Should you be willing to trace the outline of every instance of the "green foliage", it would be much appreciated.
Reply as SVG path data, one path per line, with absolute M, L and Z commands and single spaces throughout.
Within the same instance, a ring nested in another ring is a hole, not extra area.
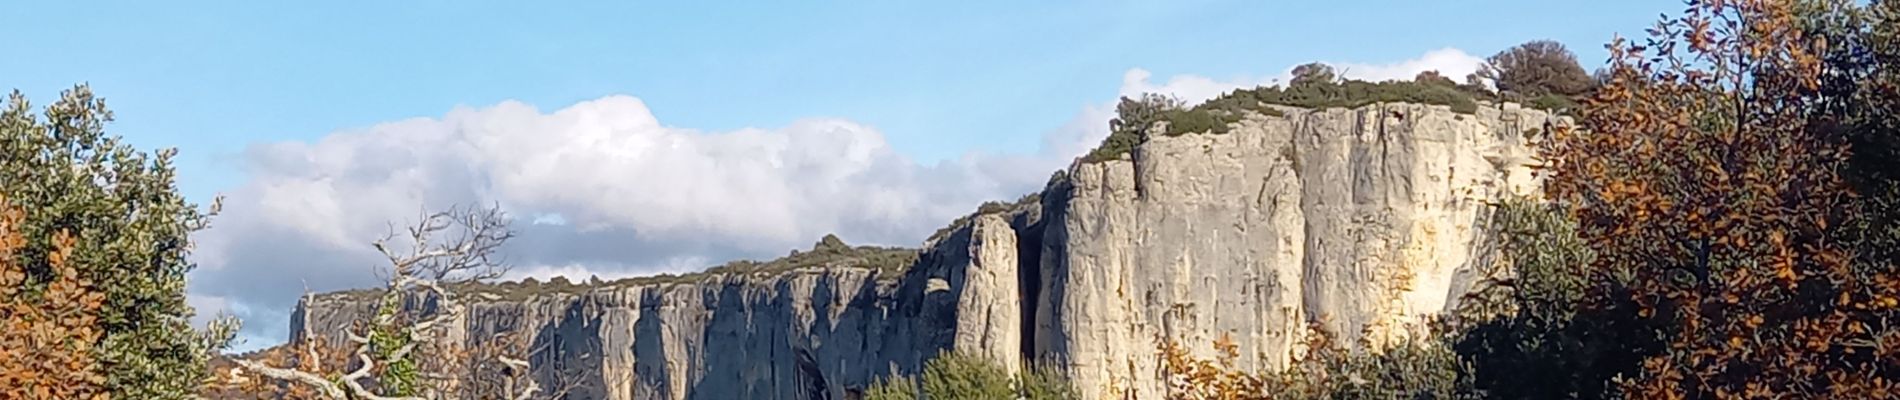
M 1166 122 L 1166 129 L 1158 133 L 1168 136 L 1178 136 L 1191 133 L 1225 134 L 1248 113 L 1276 117 L 1283 116 L 1283 112 L 1272 106 L 1277 105 L 1315 109 L 1334 108 L 1356 108 L 1379 103 L 1413 103 L 1449 106 L 1456 113 L 1471 114 L 1477 111 L 1479 95 L 1458 86 L 1448 85 L 1439 80 L 1371 82 L 1312 78 L 1287 87 L 1274 86 L 1233 91 L 1191 108 L 1183 108 L 1178 100 L 1156 95 L 1144 95 L 1142 100 L 1124 98 L 1118 107 L 1119 117 L 1111 122 L 1111 131 L 1101 145 L 1082 158 L 1081 162 L 1090 163 L 1118 159 L 1145 141 L 1155 132 L 1149 132 L 1157 122 Z
M 1285 398 L 1318 400 L 1325 399 L 1453 399 L 1462 389 L 1461 380 L 1462 370 L 1459 358 L 1443 341 L 1427 339 L 1416 341 L 1403 341 L 1394 346 L 1377 351 L 1353 351 L 1337 348 L 1317 354 L 1310 354 L 1298 367 L 1289 369 L 1282 375 L 1279 389 L 1270 391 L 1286 394 Z
M 1557 210 L 1524 198 L 1505 198 L 1493 206 L 1487 230 L 1493 237 L 1492 242 L 1497 260 L 1487 267 L 1485 276 L 1471 294 L 1462 299 L 1459 317 L 1465 319 L 1489 319 L 1523 309 L 1535 319 L 1543 321 L 1567 321 L 1574 315 L 1576 304 L 1582 297 L 1587 281 L 1584 267 L 1594 260 L 1594 252 L 1577 236 L 1575 224 Z
M 1568 97 L 1586 95 L 1595 85 L 1596 80 L 1578 63 L 1574 54 L 1561 43 L 1548 40 L 1538 40 L 1525 43 L 1500 52 L 1488 58 L 1484 68 L 1480 70 L 1480 75 L 1495 82 L 1500 91 L 1533 98 L 1549 95 L 1555 95 Z
M 1498 398 L 1592 398 L 1607 394 L 1606 384 L 1616 375 L 1631 372 L 1640 356 L 1654 351 L 1652 341 L 1641 338 L 1652 327 L 1635 321 L 1629 313 L 1606 313 L 1579 308 L 1594 283 L 1586 267 L 1596 258 L 1594 251 L 1577 234 L 1577 226 L 1555 207 L 1520 198 L 1508 198 L 1493 206 L 1487 225 L 1496 258 L 1484 267 L 1482 279 L 1458 303 L 1446 327 L 1457 352 L 1469 363 L 1472 392 Z
M 918 385 L 915 379 L 907 376 L 892 376 L 876 380 L 865 390 L 864 400 L 919 400 Z
M 1077 394 L 1061 371 L 1051 366 L 1034 366 L 1012 376 L 1003 366 L 981 357 L 946 351 L 927 361 L 920 377 L 894 375 L 876 380 L 865 391 L 865 400 L 912 400 L 922 398 L 934 400 L 976 400 L 999 399 L 1052 400 L 1071 400 L 1077 398 Z
M 1822 77 L 1822 91 L 1827 100 L 1816 111 L 1819 117 L 1839 119 L 1853 150 L 1845 176 L 1860 195 L 1858 209 L 1867 216 L 1848 228 L 1847 240 L 1856 242 L 1858 264 L 1878 265 L 1888 260 L 1900 259 L 1900 161 L 1900 121 L 1900 97 L 1892 94 L 1900 91 L 1900 2 L 1877 1 L 1863 7 L 1840 0 L 1810 0 L 1801 3 L 1808 8 L 1806 21 L 1811 34 L 1824 37 L 1833 45 L 1829 57 L 1834 73 Z
M 1287 87 L 1263 87 L 1250 90 L 1237 90 L 1215 101 L 1239 102 L 1243 104 L 1252 102 L 1318 109 L 1331 108 L 1355 108 L 1378 103 L 1413 103 L 1450 106 L 1453 112 L 1468 114 L 1476 113 L 1477 103 L 1473 96 L 1458 89 L 1437 84 L 1408 81 L 1371 82 L 1355 80 L 1333 83 L 1320 83 Z
M 97 353 L 107 375 L 107 388 L 118 398 L 157 399 L 187 398 L 196 393 L 215 341 L 191 329 L 186 322 L 193 312 L 184 300 L 185 274 L 194 266 L 187 260 L 190 234 L 204 227 L 208 217 L 176 191 L 172 158 L 176 152 L 167 148 L 151 154 L 139 151 L 104 132 L 113 115 L 86 85 L 63 92 L 60 99 L 36 113 L 25 96 L 15 90 L 0 108 L 0 190 L 30 217 L 20 230 L 27 244 L 14 254 L 14 261 L 26 267 L 29 288 L 37 288 L 54 279 L 46 261 L 56 232 L 72 232 L 78 240 L 70 262 L 107 296 L 101 314 L 104 333 Z
M 930 400 L 983 400 L 1015 398 L 1016 394 L 1012 377 L 1002 366 L 988 360 L 973 356 L 950 352 L 945 352 L 926 363 L 921 381 L 923 394 Z
M 1442 75 L 1437 70 L 1428 70 L 1421 72 L 1414 77 L 1413 81 L 1418 83 L 1436 86 L 1449 87 L 1457 88 L 1458 83 L 1450 78 Z
M 1117 118 L 1110 120 L 1110 133 L 1099 146 L 1083 158 L 1083 162 L 1097 162 L 1115 159 L 1132 151 L 1134 147 L 1146 140 L 1146 132 L 1154 123 L 1165 119 L 1163 114 L 1179 110 L 1184 106 L 1179 99 L 1150 93 L 1141 95 L 1138 99 L 1122 98 L 1117 106 Z
M 1292 77 L 1288 85 L 1296 87 L 1317 84 L 1331 84 L 1336 82 L 1338 78 L 1334 68 L 1329 65 L 1322 63 L 1314 62 L 1295 67 L 1291 72 Z
M 1074 388 L 1061 370 L 1052 365 L 1033 365 L 1018 373 L 1016 380 L 1023 399 L 1028 400 L 1071 400 L 1079 398 Z
M 377 382 L 384 390 L 383 394 L 391 396 L 409 396 L 417 393 L 420 378 L 417 360 L 412 357 L 415 353 L 402 350 L 406 347 L 414 345 L 416 340 L 412 332 L 399 323 L 402 294 L 393 291 L 384 295 L 383 301 L 379 304 L 376 317 L 370 321 L 371 326 L 369 332 L 370 352 L 379 367 L 377 371 Z

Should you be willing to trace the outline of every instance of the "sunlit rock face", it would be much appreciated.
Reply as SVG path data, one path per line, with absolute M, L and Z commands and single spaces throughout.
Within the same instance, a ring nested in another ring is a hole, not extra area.
M 918 250 L 851 248 L 829 239 L 808 252 L 749 269 L 726 269 L 699 275 L 585 284 L 496 285 L 477 289 L 502 295 L 472 306 L 456 336 L 470 345 L 510 344 L 534 349 L 535 374 L 545 385 L 571 385 L 573 398 L 631 399 L 850 398 L 879 376 L 920 371 L 923 362 L 945 350 L 992 358 L 1013 369 L 1033 361 L 1063 369 L 1087 398 L 1158 398 L 1156 340 L 1167 337 L 1206 358 L 1223 335 L 1240 344 L 1240 367 L 1260 371 L 1282 368 L 1310 323 L 1350 339 L 1369 334 L 1376 340 L 1399 338 L 1421 317 L 1445 309 L 1473 280 L 1470 268 L 1481 259 L 1486 203 L 1508 194 L 1536 195 L 1530 137 L 1561 121 L 1545 112 L 1509 105 L 1480 107 L 1475 114 L 1456 113 L 1443 106 L 1387 104 L 1348 109 L 1279 108 L 1281 116 L 1252 114 L 1225 133 L 1154 137 L 1120 160 L 1076 164 L 1037 195 L 986 208 L 947 227 Z M 308 325 L 317 336 L 333 341 L 370 303 L 360 292 L 319 295 L 293 315 L 293 333 Z
M 1480 227 L 1489 201 L 1511 193 L 1533 195 L 1538 186 L 1531 169 L 1533 151 L 1524 142 L 1556 121 L 1548 113 L 1515 107 L 1481 107 L 1476 114 L 1460 114 L 1441 106 L 1395 104 L 1349 109 L 1312 110 L 1282 108 L 1283 116 L 1252 115 L 1228 133 L 1154 137 L 1122 160 L 1075 166 L 1067 182 L 1047 189 L 1041 267 L 1043 288 L 1036 302 L 1035 357 L 1060 361 L 1079 388 L 1097 398 L 1115 398 L 1129 390 L 1141 398 L 1160 398 L 1155 341 L 1168 337 L 1207 358 L 1214 356 L 1210 343 L 1224 335 L 1240 344 L 1240 367 L 1253 370 L 1282 368 L 1310 322 L 1350 340 L 1369 333 L 1376 339 L 1398 337 L 1420 316 L 1441 311 L 1473 281 L 1469 269 L 1482 248 Z

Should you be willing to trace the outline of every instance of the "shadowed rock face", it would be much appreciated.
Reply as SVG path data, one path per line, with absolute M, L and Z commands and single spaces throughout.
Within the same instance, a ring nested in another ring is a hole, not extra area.
M 1228 133 L 1153 138 L 1124 159 L 1075 165 L 1040 194 L 960 220 L 928 244 L 906 268 L 878 268 L 835 240 L 822 241 L 810 254 L 835 254 L 753 271 L 733 270 L 681 278 L 633 280 L 591 285 L 493 286 L 475 290 L 504 293 L 503 299 L 474 305 L 462 327 L 471 344 L 506 332 L 537 351 L 532 360 L 545 386 L 564 380 L 577 383 L 573 398 L 639 399 L 848 398 L 880 375 L 917 372 L 930 356 L 948 350 L 984 355 L 1014 368 L 1026 362 L 1049 362 L 1063 368 L 1089 398 L 1159 398 L 1155 340 L 1167 336 L 1211 357 L 1211 342 L 1225 334 L 1241 345 L 1243 369 L 1281 369 L 1309 322 L 1351 339 L 1368 332 L 1375 339 L 1399 337 L 1417 318 L 1443 309 L 1470 284 L 1470 264 L 1479 259 L 1485 203 L 1506 193 L 1535 193 L 1525 131 L 1548 131 L 1549 114 L 1508 105 L 1460 115 L 1440 106 L 1393 104 L 1346 110 L 1283 109 L 1285 116 L 1251 115 Z M 340 331 L 369 305 L 359 294 L 322 294 L 293 314 L 292 333 L 307 324 L 325 340 L 340 340 Z

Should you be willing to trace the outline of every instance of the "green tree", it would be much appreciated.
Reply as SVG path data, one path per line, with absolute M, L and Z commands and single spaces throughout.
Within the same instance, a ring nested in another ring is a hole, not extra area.
M 171 148 L 147 154 L 104 132 L 113 115 L 86 85 L 64 91 L 59 99 L 37 113 L 24 95 L 15 90 L 0 108 L 0 189 L 27 217 L 17 229 L 26 241 L 12 256 L 12 261 L 24 267 L 27 276 L 23 286 L 34 292 L 59 279 L 50 256 L 58 250 L 55 239 L 60 232 L 69 232 L 75 237 L 68 265 L 105 295 L 98 323 L 103 332 L 94 352 L 106 376 L 106 387 L 115 397 L 145 399 L 187 398 L 197 392 L 205 376 L 205 364 L 216 341 L 191 329 L 187 319 L 194 313 L 185 301 L 185 274 L 194 267 L 186 258 L 190 247 L 189 234 L 205 227 L 208 216 L 176 191 Z
M 1288 86 L 1297 87 L 1315 84 L 1326 84 L 1335 83 L 1338 79 L 1337 74 L 1332 66 L 1322 63 L 1314 62 L 1296 66 L 1291 72 L 1292 76 Z
M 1135 98 L 1122 97 L 1117 105 L 1117 117 L 1110 121 L 1110 132 L 1100 145 L 1084 158 L 1084 162 L 1095 162 L 1115 159 L 1130 152 L 1148 138 L 1147 130 L 1155 123 L 1166 119 L 1167 115 L 1177 111 L 1184 107 L 1183 101 L 1174 97 L 1152 93 L 1145 93 Z
M 1571 51 L 1560 43 L 1548 40 L 1538 40 L 1525 43 L 1500 52 L 1488 58 L 1480 73 L 1483 77 L 1494 81 L 1498 90 L 1530 98 L 1548 95 L 1579 96 L 1587 93 L 1594 84 L 1591 75 L 1582 68 Z

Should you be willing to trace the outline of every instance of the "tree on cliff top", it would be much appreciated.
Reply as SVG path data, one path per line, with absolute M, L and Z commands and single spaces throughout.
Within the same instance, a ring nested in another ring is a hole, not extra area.
M 1570 97 L 1585 95 L 1593 85 L 1594 79 L 1578 62 L 1573 53 L 1560 43 L 1548 40 L 1539 40 L 1525 43 L 1502 51 L 1488 58 L 1479 71 L 1480 76 L 1493 81 L 1500 92 L 1514 93 L 1529 98 L 1550 95 Z
M 105 133 L 104 127 L 113 118 L 103 101 L 82 84 L 62 93 L 59 99 L 37 113 L 23 94 L 15 90 L 0 106 L 0 190 L 25 218 L 11 229 L 22 240 L 7 259 L 23 275 L 6 283 L 7 289 L 35 296 L 47 291 L 60 292 L 63 285 L 84 282 L 103 296 L 91 328 L 89 355 L 103 368 L 104 385 L 116 398 L 175 399 L 194 396 L 206 375 L 203 368 L 213 347 L 229 337 L 207 337 L 187 325 L 193 310 L 185 302 L 185 275 L 193 266 L 186 257 L 190 247 L 189 234 L 206 226 L 208 214 L 201 212 L 176 191 L 171 160 L 175 152 L 168 149 L 148 155 Z
M 1333 67 L 1327 64 L 1316 62 L 1298 65 L 1291 70 L 1291 76 L 1288 86 L 1297 87 L 1315 84 L 1328 84 L 1337 82 L 1339 78 Z

